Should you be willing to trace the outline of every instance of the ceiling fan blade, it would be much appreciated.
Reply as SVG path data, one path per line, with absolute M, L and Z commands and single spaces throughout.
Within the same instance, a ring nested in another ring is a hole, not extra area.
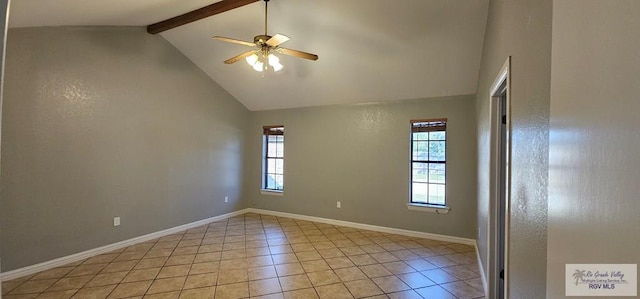
M 275 35 L 268 40 L 266 42 L 267 45 L 271 47 L 275 47 L 283 43 L 287 42 L 290 38 L 284 35 L 278 34 Z
M 225 64 L 232 64 L 245 58 L 252 55 L 255 52 L 253 51 L 248 51 L 246 52 L 231 58 L 224 61 Z
M 239 44 L 247 46 L 254 47 L 256 46 L 255 43 L 244 41 L 226 37 L 219 36 L 215 36 L 212 38 L 221 41 L 232 43 Z
M 279 51 L 283 54 L 287 55 L 306 59 L 312 60 L 314 61 L 319 59 L 318 55 L 305 52 L 301 51 L 284 48 L 278 48 Z

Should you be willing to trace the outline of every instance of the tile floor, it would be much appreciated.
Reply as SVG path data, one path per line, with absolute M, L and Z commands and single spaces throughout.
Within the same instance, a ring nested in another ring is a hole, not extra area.
M 319 223 L 249 213 L 97 256 L 78 262 L 2 283 L 2 292 L 5 299 L 28 298 L 277 298 L 326 298 L 330 299 L 353 298 L 484 298 L 474 248 L 471 246 L 342 227 Z

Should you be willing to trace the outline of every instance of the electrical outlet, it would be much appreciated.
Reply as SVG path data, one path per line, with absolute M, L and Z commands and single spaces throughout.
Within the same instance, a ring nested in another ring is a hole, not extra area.
M 228 204 L 228 196 L 225 196 L 225 200 L 224 198 L 226 204 L 227 202 Z
M 120 217 L 114 217 L 113 220 L 113 224 L 114 228 L 115 226 L 119 226 L 120 224 Z
M 337 201 L 336 206 L 337 208 L 341 208 L 341 202 L 339 201 Z

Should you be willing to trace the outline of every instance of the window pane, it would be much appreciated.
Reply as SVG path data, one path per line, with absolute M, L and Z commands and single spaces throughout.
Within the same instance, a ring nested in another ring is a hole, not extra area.
M 442 140 L 442 141 L 446 140 L 446 132 L 444 131 L 437 131 L 435 132 L 429 132 L 429 140 L 435 141 Z
M 428 185 L 423 183 L 412 183 L 412 202 L 421 203 L 429 203 L 427 202 L 428 194 Z
M 429 142 L 429 160 L 432 161 L 445 161 L 445 142 L 443 141 L 431 141 L 433 142 Z
M 445 184 L 445 177 L 444 164 L 437 164 L 433 163 L 429 165 L 434 165 L 441 166 L 443 167 L 434 167 L 430 166 L 429 169 L 429 182 L 432 183 L 436 183 Z
M 274 157 L 284 157 L 284 143 L 282 142 L 278 143 L 276 143 L 277 155 Z
M 267 153 L 268 157 L 277 157 L 277 150 L 276 143 L 268 143 L 267 148 Z
M 417 141 L 419 142 L 415 142 L 415 149 L 419 152 L 425 154 L 429 151 L 429 145 L 428 147 L 429 142 L 427 141 Z
M 437 184 L 429 184 L 429 203 L 432 204 L 444 205 L 445 203 L 445 185 Z
M 417 182 L 421 182 L 426 183 L 427 181 L 427 176 L 429 171 L 428 167 L 429 163 L 412 163 L 412 181 Z
M 275 189 L 282 190 L 283 188 L 283 175 L 275 175 Z
M 277 159 L 276 162 L 274 171 L 278 174 L 283 174 L 283 166 L 284 162 L 283 159 Z
M 269 158 L 271 159 L 267 159 L 267 166 L 266 173 L 275 173 L 276 167 L 276 159 L 275 159 Z
M 432 170 L 445 172 L 445 166 L 446 168 L 445 164 L 441 163 L 430 163 L 429 165 L 429 169 Z
M 276 188 L 276 184 L 275 175 L 268 174 L 266 177 L 266 183 L 265 181 L 266 189 L 274 189 Z
M 429 139 L 429 133 L 427 132 L 414 132 L 413 135 L 413 140 L 423 140 L 425 141 Z
M 413 144 L 413 160 L 422 160 L 426 161 L 428 158 L 428 149 L 429 151 L 428 144 L 430 144 L 426 141 L 414 141 Z

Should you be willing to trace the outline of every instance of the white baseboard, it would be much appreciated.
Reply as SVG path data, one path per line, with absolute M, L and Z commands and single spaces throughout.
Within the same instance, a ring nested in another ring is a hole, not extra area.
M 233 212 L 205 219 L 164 230 L 137 237 L 100 247 L 92 249 L 56 259 L 33 265 L 5 272 L 0 273 L 0 281 L 6 281 L 58 267 L 112 251 L 165 236 L 210 223 L 246 213 L 246 210 L 239 210 Z
M 474 241 L 475 245 L 474 243 L 476 253 L 476 257 L 479 269 L 483 286 L 484 294 L 485 292 L 485 297 L 488 298 L 488 285 L 486 276 L 485 272 L 480 256 L 479 250 L 476 241 Z
M 40 272 L 89 258 L 98 255 L 126 247 L 183 231 L 213 222 L 248 213 L 254 213 L 316 222 L 380 232 L 435 240 L 476 246 L 476 254 L 477 250 L 476 240 L 471 239 L 435 234 L 401 229 L 378 226 L 358 223 L 325 218 L 258 209 L 248 208 L 233 212 L 201 220 L 164 230 L 137 237 L 63 257 L 37 264 L 1 273 L 0 274 L 0 281 L 6 281 Z M 483 284 L 486 290 L 486 280 L 481 263 L 480 265 Z
M 334 225 L 354 228 L 401 235 L 435 240 L 440 241 L 470 245 L 475 245 L 475 240 L 471 239 L 423 232 L 400 229 L 372 225 L 325 218 L 303 215 L 295 214 L 266 210 L 252 208 L 248 208 L 244 210 L 248 212 L 274 216 L 279 217 L 284 217 L 302 220 L 324 223 Z

